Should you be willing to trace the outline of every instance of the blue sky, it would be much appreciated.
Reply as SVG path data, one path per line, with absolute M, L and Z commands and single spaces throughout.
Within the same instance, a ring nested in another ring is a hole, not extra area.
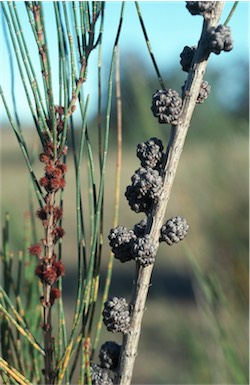
M 139 3 L 153 51 L 158 64 L 161 70 L 170 71 L 179 64 L 179 55 L 185 45 L 196 45 L 200 35 L 203 18 L 199 16 L 191 16 L 185 6 L 185 2 L 151 1 L 143 1 Z M 236 66 L 239 60 L 248 59 L 249 51 L 249 2 L 240 1 L 238 6 L 229 24 L 232 29 L 234 44 L 233 51 L 219 55 L 211 55 L 208 67 L 223 71 L 226 65 L 231 67 Z M 153 72 L 152 66 L 133 1 L 126 1 L 124 21 L 120 41 L 121 60 L 129 53 L 133 53 L 141 58 Z M 121 6 L 121 2 L 115 1 L 106 1 L 103 47 L 103 64 L 108 67 L 111 52 L 118 23 Z M 57 84 L 57 63 L 56 58 L 57 46 L 56 35 L 52 3 L 43 1 L 47 31 L 50 38 L 49 46 L 54 75 L 54 83 Z M 1 39 L 1 70 L 0 79 L 7 100 L 11 101 L 10 90 L 11 79 L 9 58 L 2 23 L 0 33 Z M 14 59 L 15 77 L 15 91 L 18 96 L 18 111 L 24 121 L 31 117 L 16 65 Z M 20 12 L 20 17 L 23 24 L 24 32 L 27 36 L 31 57 L 37 67 L 39 63 L 36 48 L 22 2 L 17 2 L 17 7 Z M 92 84 L 96 85 L 96 69 L 94 62 L 97 58 L 97 51 L 92 56 L 89 69 L 87 82 L 85 86 L 86 92 L 95 97 L 95 91 Z M 234 2 L 226 2 L 220 22 L 224 22 Z M 5 119 L 5 112 L 0 101 L 1 121 Z

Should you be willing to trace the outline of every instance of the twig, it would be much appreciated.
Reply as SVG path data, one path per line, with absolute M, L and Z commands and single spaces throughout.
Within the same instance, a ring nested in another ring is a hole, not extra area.
M 72 330 L 69 340 L 64 353 L 62 357 L 60 358 L 56 368 L 57 371 L 60 370 L 60 374 L 58 376 L 57 385 L 61 385 L 64 375 L 64 373 L 71 355 L 74 343 L 74 338 L 76 333 L 76 329 L 79 324 L 80 317 L 88 300 L 90 284 L 90 278 L 92 278 L 94 265 L 94 256 L 96 248 L 96 243 L 97 239 L 100 220 L 102 200 L 103 195 L 104 181 L 106 166 L 109 139 L 110 117 L 112 94 L 112 90 L 113 82 L 112 78 L 114 66 L 116 52 L 122 25 L 125 4 L 123 1 L 121 9 L 119 24 L 113 50 L 110 69 L 109 80 L 108 96 L 106 120 L 106 124 L 104 136 L 103 148 L 102 167 L 100 179 L 100 184 L 96 208 L 94 230 L 93 238 L 91 244 L 89 264 L 86 276 L 86 280 L 84 281 L 83 294 L 81 298 L 80 308 L 75 313 Z M 76 304 L 79 306 L 79 303 Z
M 159 236 L 167 205 L 170 196 L 173 183 L 189 126 L 199 92 L 204 73 L 207 65 L 208 55 L 205 58 L 204 45 L 205 33 L 210 28 L 218 24 L 224 4 L 224 2 L 216 2 L 213 14 L 210 19 L 204 21 L 202 33 L 193 61 L 192 69 L 189 73 L 185 89 L 186 93 L 183 102 L 182 113 L 179 122 L 177 126 L 172 126 L 172 134 L 168 146 L 164 171 L 163 184 L 163 192 L 161 197 L 153 209 L 151 215 L 148 219 L 147 229 L 149 234 L 151 243 L 157 248 L 159 244 Z M 116 383 L 120 385 L 129 385 L 131 382 L 134 364 L 137 353 L 137 349 L 140 335 L 142 321 L 145 308 L 145 304 L 149 288 L 153 265 L 143 267 L 138 264 L 136 266 L 136 277 L 133 296 L 131 304 L 130 323 L 130 327 L 128 333 L 124 335 L 119 370 L 117 374 Z
M 119 48 L 118 46 L 115 65 L 116 92 L 117 124 L 117 149 L 116 172 L 115 190 L 114 203 L 114 212 L 113 227 L 116 227 L 118 223 L 118 219 L 120 198 L 120 184 L 121 174 L 122 152 L 122 102 L 121 95 L 120 72 L 120 61 Z M 102 303 L 101 310 L 108 297 L 108 294 L 110 286 L 113 267 L 114 256 L 111 251 L 107 267 L 107 271 L 105 285 L 103 294 L 102 299 Z M 103 321 L 102 323 L 102 309 L 101 311 L 97 324 L 96 329 L 96 333 L 92 348 L 92 353 L 91 358 L 93 359 L 99 340 L 101 332 Z
M 27 338 L 27 339 L 35 349 L 39 351 L 43 356 L 45 355 L 45 351 L 43 349 L 31 334 L 28 330 L 23 329 L 13 317 L 8 312 L 5 308 L 5 307 L 0 304 L 0 310 L 9 321 L 13 324 L 23 337 Z
M 17 381 L 20 385 L 32 385 L 23 375 L 14 368 L 8 364 L 5 360 L 0 357 L 0 368 L 9 376 L 13 379 Z
M 153 53 L 149 39 L 147 33 L 146 29 L 141 13 L 139 5 L 137 1 L 135 1 L 135 5 L 137 10 L 137 12 L 142 29 L 145 39 L 149 53 L 159 81 L 161 88 L 165 90 L 166 88 L 163 80 L 155 58 Z
M 231 10 L 226 20 L 223 25 L 226 26 L 227 26 L 227 25 L 229 22 L 238 5 L 239 1 L 235 1 Z

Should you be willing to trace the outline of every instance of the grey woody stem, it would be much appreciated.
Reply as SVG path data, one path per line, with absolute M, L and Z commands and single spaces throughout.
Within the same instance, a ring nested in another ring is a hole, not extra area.
M 166 156 L 166 161 L 163 176 L 163 192 L 160 199 L 153 209 L 147 225 L 151 242 L 158 250 L 160 230 L 163 224 L 165 213 L 176 173 L 179 161 L 184 145 L 185 140 L 188 130 L 205 71 L 209 55 L 206 51 L 205 46 L 206 33 L 210 28 L 218 25 L 224 5 L 223 1 L 215 2 L 215 7 L 210 18 L 204 21 L 200 40 L 196 51 L 194 57 L 185 88 L 185 96 L 183 100 L 182 112 L 177 126 L 172 126 L 171 133 Z M 153 265 L 143 267 L 138 264 L 136 266 L 136 274 L 133 297 L 131 303 L 131 311 L 130 315 L 131 319 L 130 326 L 128 333 L 124 335 L 119 368 L 116 377 L 115 383 L 121 385 L 127 385 L 131 384 L 134 364 L 137 353 L 138 344 L 141 331 L 141 326 L 153 267 Z

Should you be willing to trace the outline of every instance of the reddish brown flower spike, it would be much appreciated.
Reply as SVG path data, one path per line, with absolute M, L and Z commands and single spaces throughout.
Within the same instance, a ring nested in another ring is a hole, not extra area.
M 54 284 L 57 278 L 57 274 L 55 270 L 52 266 L 48 267 L 47 268 L 47 269 L 43 271 L 41 279 L 41 281 L 47 284 L 52 285 Z
M 55 207 L 53 212 L 54 216 L 54 220 L 57 221 L 62 218 L 63 212 L 62 208 L 58 207 Z
M 61 227 L 57 227 L 57 229 L 56 227 L 52 233 L 54 237 L 54 243 L 56 243 L 59 239 L 63 237 L 65 233 L 64 229 Z
M 47 177 L 42 177 L 40 180 L 40 185 L 43 187 L 47 187 L 49 183 L 49 181 Z
M 37 217 L 41 220 L 46 220 L 47 218 L 47 216 L 46 212 L 44 208 L 42 208 L 36 211 L 36 213 Z
M 45 154 L 50 157 L 53 157 L 54 147 L 54 146 L 52 142 L 48 142 L 44 147 Z
M 62 172 L 62 171 L 59 167 L 58 165 L 57 167 L 55 167 L 52 173 L 53 177 L 57 178 L 61 178 L 63 173 Z
M 57 167 L 63 172 L 61 173 L 66 173 L 67 171 L 67 165 L 65 163 L 61 163 L 63 164 L 59 164 Z
M 52 288 L 51 291 L 50 295 L 50 299 L 51 305 L 53 305 L 56 299 L 60 297 L 61 295 L 61 293 L 59 289 L 57 288 Z
M 31 255 L 39 257 L 42 251 L 42 247 L 40 243 L 36 244 L 34 244 L 29 247 L 29 252 Z
M 64 188 L 66 184 L 66 183 L 65 179 L 61 178 L 60 181 L 60 188 Z
M 50 158 L 49 157 L 49 156 L 43 153 L 41 154 L 40 154 L 39 158 L 41 162 L 46 163 L 48 163 Z
M 59 120 L 57 120 L 57 132 L 60 133 L 63 131 L 64 126 L 64 122 Z
M 43 271 L 43 266 L 44 265 L 40 264 L 36 266 L 35 271 L 35 275 L 37 275 L 41 280 Z
M 55 112 L 59 114 L 60 115 L 64 115 L 64 107 L 59 105 L 55 105 Z
M 53 173 L 55 169 L 55 167 L 53 165 L 49 164 L 45 167 L 46 174 L 49 175 L 53 175 Z
M 59 261 L 57 261 L 53 264 L 53 268 L 54 268 L 57 274 L 57 277 L 63 276 L 65 272 L 65 268 L 60 259 Z
M 61 182 L 60 184 L 60 179 L 55 178 L 51 178 L 50 181 L 50 185 L 52 190 L 58 190 L 61 186 L 60 187 Z

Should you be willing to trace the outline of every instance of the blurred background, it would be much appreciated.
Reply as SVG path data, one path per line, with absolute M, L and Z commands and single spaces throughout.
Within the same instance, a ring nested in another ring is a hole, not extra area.
M 248 142 L 249 84 L 249 2 L 240 2 L 230 22 L 234 43 L 233 52 L 211 55 L 205 76 L 213 88 L 206 102 L 196 107 L 179 166 L 165 219 L 178 215 L 184 216 L 189 223 L 190 231 L 185 241 L 171 247 L 161 244 L 159 249 L 152 279 L 134 373 L 134 383 L 141 384 L 248 384 L 248 236 Z M 139 161 L 136 157 L 136 145 L 154 136 L 160 138 L 166 147 L 170 127 L 158 124 L 150 110 L 152 94 L 160 87 L 140 27 L 134 3 L 126 2 L 124 22 L 120 44 L 120 65 L 123 119 L 123 154 L 119 224 L 131 228 L 144 217 L 129 210 L 124 193 L 132 175 L 139 166 Z M 176 89 L 180 93 L 187 74 L 181 71 L 179 55 L 185 45 L 196 45 L 201 31 L 202 17 L 192 17 L 185 8 L 185 2 L 140 2 L 140 7 L 154 54 L 167 87 Z M 1 209 L 2 219 L 7 210 L 11 215 L 11 248 L 15 254 L 24 247 L 24 218 L 30 203 L 30 183 L 25 164 L 1 103 Z M 76 238 L 74 174 L 72 156 L 69 151 L 69 169 L 65 194 L 65 237 L 63 243 L 63 255 L 67 272 L 64 278 L 64 296 L 66 303 L 68 324 L 70 329 L 76 286 Z M 3 21 L 1 27 L 1 83 L 10 107 L 13 112 L 12 89 L 16 95 L 16 109 L 30 150 L 39 153 L 36 136 L 15 61 L 10 62 L 7 46 L 10 41 Z M 116 114 L 114 101 L 111 118 L 111 130 L 105 190 L 105 220 L 101 286 L 103 290 L 109 251 L 107 236 L 112 225 L 116 152 Z M 105 114 L 110 58 L 119 17 L 121 2 L 107 2 L 104 30 L 102 69 L 103 83 L 103 117 Z M 88 125 L 93 148 L 97 148 L 97 53 L 94 52 L 90 62 L 88 76 L 84 91 L 90 98 Z M 129 300 L 131 295 L 134 275 L 134 263 L 122 264 L 115 259 L 110 295 L 124 296 Z M 54 23 L 48 18 L 49 45 L 53 63 L 55 90 L 57 86 L 57 43 L 53 36 Z M 103 329 L 100 345 L 108 339 L 120 340 L 120 336 L 112 336 Z M 29 26 L 22 5 L 17 4 L 29 37 Z M 224 22 L 234 2 L 226 2 L 222 18 Z M 42 174 L 42 169 L 38 162 L 33 166 L 39 178 Z M 46 14 L 50 12 L 51 2 L 44 2 Z M 38 60 L 32 49 L 33 41 L 29 40 L 34 61 Z M 98 152 L 94 154 L 98 174 Z M 81 123 L 76 113 L 76 126 Z

